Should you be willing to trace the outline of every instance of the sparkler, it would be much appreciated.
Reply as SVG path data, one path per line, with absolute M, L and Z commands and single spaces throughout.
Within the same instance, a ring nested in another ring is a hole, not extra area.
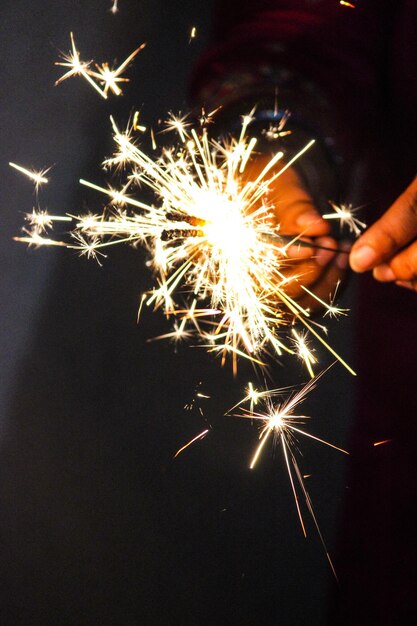
M 309 320 L 310 312 L 287 294 L 288 284 L 303 277 L 285 274 L 292 261 L 287 256 L 288 249 L 301 235 L 288 239 L 281 236 L 268 195 L 272 185 L 314 142 L 309 143 L 294 157 L 279 168 L 283 153 L 275 153 L 261 171 L 251 175 L 248 165 L 255 154 L 256 138 L 247 136 L 252 113 L 243 117 L 240 137 L 221 140 L 210 139 L 205 125 L 197 132 L 188 117 L 168 115 L 167 130 L 176 132 L 180 140 L 179 146 L 162 149 L 160 156 L 154 160 L 138 147 L 131 126 L 122 133 L 112 119 L 116 153 L 104 162 L 104 166 L 128 170 L 121 188 L 104 187 L 84 180 L 79 182 L 109 197 L 109 206 L 101 215 L 71 216 L 77 223 L 72 233 L 73 241 L 67 245 L 89 258 L 102 254 L 103 248 L 123 242 L 143 245 L 150 254 L 149 265 L 156 276 L 157 286 L 145 296 L 143 304 L 162 310 L 175 321 L 174 332 L 159 336 L 177 341 L 197 335 L 207 349 L 222 354 L 222 363 L 230 354 L 235 374 L 238 356 L 249 358 L 253 363 L 263 366 L 263 355 L 297 354 L 304 362 L 311 376 L 316 359 L 307 347 L 307 335 L 314 336 L 354 374 L 353 370 L 331 347 Z M 155 194 L 156 205 L 134 197 L 135 186 L 147 187 Z M 338 315 L 342 310 L 317 298 L 329 314 Z M 295 328 L 296 324 L 305 328 L 301 335 Z M 295 342 L 286 336 L 290 327 Z M 40 240 L 36 230 L 36 244 Z M 203 114 L 210 120 L 212 114 Z
M 240 405 L 250 402 L 250 409 L 241 408 L 240 412 L 232 414 L 237 417 L 260 423 L 259 443 L 250 462 L 250 469 L 254 469 L 266 447 L 267 442 L 273 438 L 275 444 L 281 443 L 284 460 L 292 491 L 298 516 L 304 536 L 307 534 L 299 498 L 299 489 L 303 496 L 308 510 L 311 516 L 333 572 L 337 579 L 336 573 L 314 511 L 312 501 L 305 486 L 304 477 L 300 469 L 297 458 L 299 454 L 298 439 L 300 435 L 330 447 L 345 454 L 349 454 L 347 451 L 306 431 L 302 427 L 309 418 L 304 415 L 295 414 L 296 410 L 305 400 L 309 392 L 313 390 L 321 376 L 327 372 L 327 368 L 297 391 L 290 394 L 286 399 L 276 402 L 275 398 L 284 396 L 286 389 L 265 390 L 254 394 L 253 386 L 249 387 L 249 394 L 227 413 L 229 414 Z M 260 405 L 259 410 L 254 410 L 254 404 Z
M 118 83 L 129 82 L 128 78 L 121 76 L 122 73 L 133 60 L 136 56 L 147 44 L 142 44 L 132 52 L 118 68 L 114 69 L 110 69 L 109 65 L 106 61 L 101 64 L 95 64 L 95 70 L 91 68 L 93 61 L 81 61 L 80 54 L 76 47 L 74 36 L 72 32 L 70 33 L 71 43 L 71 50 L 68 54 L 62 53 L 61 55 L 62 61 L 56 62 L 55 65 L 68 68 L 64 75 L 59 78 L 54 85 L 56 85 L 73 76 L 83 76 L 95 90 L 106 100 L 109 91 L 116 95 L 122 95 L 122 91 Z M 116 9 L 117 12 L 117 3 L 115 3 Z

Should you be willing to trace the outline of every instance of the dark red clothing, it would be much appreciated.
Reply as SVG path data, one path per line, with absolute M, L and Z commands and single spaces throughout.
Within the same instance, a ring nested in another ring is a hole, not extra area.
M 319 127 L 324 137 L 335 139 L 335 154 L 342 157 L 339 168 L 344 187 L 344 198 L 349 199 L 349 181 L 358 162 L 367 162 L 368 174 L 361 196 L 369 207 L 368 221 L 372 222 L 385 211 L 416 174 L 417 122 L 417 2 L 413 0 L 357 0 L 355 10 L 340 6 L 337 0 L 308 1 L 304 0 L 222 0 L 216 10 L 214 43 L 199 65 L 194 81 L 194 92 L 207 106 L 232 108 L 240 101 L 272 98 L 277 86 L 279 105 Z M 359 301 L 354 305 L 358 312 L 357 346 L 359 403 L 352 434 L 352 459 L 347 500 L 337 565 L 341 580 L 341 598 L 330 620 L 330 624 L 411 624 L 417 621 L 416 529 L 417 521 L 414 511 L 415 484 L 417 477 L 417 294 L 375 282 L 370 276 L 360 277 Z M 375 447 L 372 443 L 391 438 L 391 443 Z

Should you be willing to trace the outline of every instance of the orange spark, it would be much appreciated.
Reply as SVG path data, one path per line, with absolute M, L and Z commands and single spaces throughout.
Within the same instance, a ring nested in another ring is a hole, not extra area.
M 173 458 L 177 458 L 181 452 L 182 452 L 196 441 L 202 439 L 208 434 L 209 430 L 208 428 L 201 433 L 195 437 L 186 444 L 179 449 L 175 454 Z

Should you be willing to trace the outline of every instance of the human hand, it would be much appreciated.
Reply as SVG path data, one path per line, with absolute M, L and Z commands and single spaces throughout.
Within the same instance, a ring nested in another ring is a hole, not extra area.
M 329 236 L 330 230 L 329 223 L 323 219 L 315 207 L 312 198 L 305 189 L 301 180 L 294 168 L 289 168 L 278 178 L 270 192 L 270 199 L 275 207 L 274 212 L 280 227 L 279 233 L 283 235 L 301 235 L 303 240 L 310 240 L 313 245 L 322 246 L 329 248 L 338 248 L 337 242 Z M 338 254 L 332 251 L 318 248 L 301 246 L 296 243 L 287 250 L 290 262 L 285 271 L 286 277 L 296 276 L 300 278 L 296 281 L 290 281 L 286 286 L 286 292 L 303 306 L 315 310 L 320 309 L 321 305 L 303 290 L 302 286 L 306 287 L 322 300 L 326 302 L 344 273 L 348 262 L 348 255 L 344 253 Z M 263 167 L 262 157 L 258 157 L 256 167 Z
M 374 225 L 370 227 L 355 243 L 350 254 L 350 265 L 354 271 L 361 272 L 372 270 L 375 279 L 382 282 L 394 282 L 400 286 L 417 291 L 417 233 L 417 177 L 404 192 Z

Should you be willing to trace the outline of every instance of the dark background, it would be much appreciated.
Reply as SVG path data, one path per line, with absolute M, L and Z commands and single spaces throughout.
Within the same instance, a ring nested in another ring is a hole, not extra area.
M 139 326 L 135 323 L 140 294 L 152 284 L 142 252 L 121 246 L 112 248 L 102 267 L 63 249 L 30 249 L 11 240 L 23 225 L 23 214 L 36 204 L 32 183 L 7 166 L 9 160 L 38 169 L 53 164 L 49 184 L 41 189 L 39 203 L 53 213 L 100 210 L 102 198 L 77 184 L 80 177 L 106 182 L 99 164 L 112 150 L 109 114 L 124 124 L 132 110 L 141 109 L 144 124 L 153 125 L 169 111 L 187 110 L 187 81 L 193 65 L 209 39 L 210 1 L 120 0 L 120 13 L 109 14 L 110 0 L 84 2 L 16 0 L 2 3 L 0 33 L 2 63 L 1 94 L 1 210 L 0 552 L 0 624 L 5 625 L 102 625 L 241 624 L 324 625 L 328 599 L 336 587 L 316 532 L 307 513 L 308 539 L 303 538 L 280 449 L 267 451 L 255 472 L 247 468 L 256 441 L 257 429 L 222 414 L 241 397 L 243 388 L 255 374 L 243 363 L 237 379 L 206 351 L 146 340 L 169 329 L 161 314 L 144 313 Z M 300 461 L 324 536 L 331 552 L 335 550 L 346 482 L 344 456 L 306 440 Z M 121 61 L 142 41 L 149 43 L 126 74 L 131 78 L 123 97 L 104 101 L 79 77 L 53 87 L 62 70 L 54 66 L 59 50 L 68 51 L 71 29 L 84 59 Z M 305 404 L 305 412 L 315 418 L 309 429 L 341 446 L 348 446 L 353 387 L 348 374 L 336 365 Z M 307 380 L 303 368 L 285 363 L 271 368 L 273 387 Z M 352 361 L 349 322 L 341 321 L 333 343 Z M 204 415 L 183 409 L 201 381 L 201 390 L 212 397 L 203 404 Z M 173 460 L 174 452 L 184 443 L 210 425 L 210 435 Z M 189 31 L 195 24 L 199 36 L 189 45 Z M 330 361 L 321 351 L 322 363 Z M 350 304 L 351 292 L 343 298 Z

